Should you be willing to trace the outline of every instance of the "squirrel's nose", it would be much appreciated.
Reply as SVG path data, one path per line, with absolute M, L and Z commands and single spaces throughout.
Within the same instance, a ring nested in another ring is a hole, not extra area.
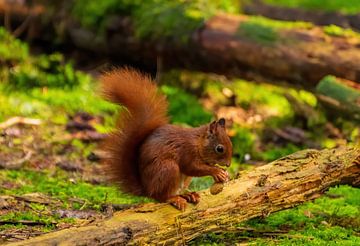
M 231 163 L 231 161 L 230 161 L 225 164 L 227 165 L 225 166 L 230 167 Z

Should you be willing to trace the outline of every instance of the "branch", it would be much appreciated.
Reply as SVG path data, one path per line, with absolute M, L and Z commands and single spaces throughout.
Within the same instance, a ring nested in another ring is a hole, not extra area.
M 32 125 L 37 126 L 43 123 L 42 122 L 40 119 L 27 118 L 18 116 L 17 116 L 9 119 L 4 122 L 0 123 L 0 130 L 3 129 L 5 129 L 14 125 L 21 124 L 28 125 Z
M 282 158 L 267 165 L 259 167 L 251 171 L 241 173 L 240 178 L 227 183 L 222 192 L 212 196 L 208 190 L 201 192 L 202 199 L 197 206 L 189 205 L 185 212 L 181 212 L 166 204 L 147 204 L 116 213 L 110 219 L 91 225 L 54 232 L 28 240 L 8 245 L 53 245 L 57 244 L 72 245 L 105 245 L 144 244 L 148 243 L 170 245 L 177 243 L 184 243 L 204 233 L 212 231 L 218 231 L 225 227 L 259 216 L 266 216 L 273 212 L 293 207 L 307 201 L 317 198 L 330 187 L 339 184 L 348 184 L 353 186 L 360 187 L 360 149 L 342 147 L 334 149 L 318 151 L 314 150 L 304 150 Z

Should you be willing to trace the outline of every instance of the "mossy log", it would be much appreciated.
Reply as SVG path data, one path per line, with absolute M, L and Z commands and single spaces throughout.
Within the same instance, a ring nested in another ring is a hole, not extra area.
M 311 22 L 318 25 L 335 25 L 346 28 L 351 28 L 355 29 L 360 30 L 360 14 L 355 14 L 351 15 L 338 12 L 318 11 L 287 7 L 273 5 L 267 4 L 260 0 L 253 0 L 245 3 L 245 6 L 243 7 L 244 13 L 251 15 L 261 15 L 270 18 L 279 20 L 292 21 L 306 21 Z
M 224 230 L 240 222 L 259 216 L 266 216 L 273 212 L 293 207 L 318 197 L 330 187 L 339 184 L 347 184 L 356 187 L 360 187 L 360 150 L 356 148 L 348 148 L 341 148 L 318 151 L 319 150 L 304 150 L 282 158 L 267 165 L 262 166 L 250 171 L 241 173 L 238 179 L 228 182 L 220 193 L 216 195 L 211 195 L 209 190 L 202 191 L 200 204 L 194 205 L 189 205 L 185 212 L 181 212 L 166 204 L 147 204 L 116 213 L 112 218 L 94 224 L 76 228 L 72 228 L 54 232 L 31 239 L 7 245 L 114 245 L 137 244 L 154 244 L 165 245 L 182 244 L 204 233 Z
M 292 23 L 270 20 L 255 16 L 237 15 L 220 15 L 210 18 L 199 28 L 193 31 L 191 35 L 182 41 L 175 38 L 153 37 L 146 39 L 136 38 L 132 17 L 116 16 L 108 16 L 103 31 L 86 29 L 70 17 L 64 6 L 63 8 L 54 13 L 52 17 L 42 18 L 40 13 L 37 18 L 41 18 L 40 25 L 47 25 L 46 33 L 59 33 L 51 36 L 55 39 L 61 37 L 63 42 L 75 46 L 77 50 L 86 50 L 101 56 L 107 56 L 121 61 L 125 61 L 155 71 L 158 63 L 163 69 L 176 68 L 184 68 L 222 74 L 229 76 L 239 76 L 249 79 L 266 78 L 270 81 L 286 80 L 292 83 L 300 83 L 304 88 L 314 89 L 319 81 L 326 75 L 333 75 L 360 83 L 360 35 L 356 33 L 350 33 L 343 30 L 330 30 L 307 23 Z M 34 39 L 39 39 L 49 35 L 42 35 L 39 27 L 39 31 L 33 34 Z M 0 7 L 0 18 L 2 13 Z
M 345 117 L 359 121 L 360 121 L 360 85 L 352 81 L 347 80 L 331 76 L 327 76 L 318 84 L 316 89 L 317 97 L 322 104 L 328 109 L 328 113 L 332 115 L 337 114 L 334 116 L 341 115 Z

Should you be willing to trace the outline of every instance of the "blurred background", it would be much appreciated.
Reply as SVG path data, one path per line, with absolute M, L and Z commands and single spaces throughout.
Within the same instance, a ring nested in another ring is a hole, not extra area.
M 357 145 L 360 138 L 360 1 L 324 0 L 145 0 L 86 0 L 39 1 L 35 0 L 0 0 L 0 243 L 21 240 L 55 230 L 88 223 L 111 216 L 112 212 L 150 199 L 123 194 L 105 181 L 100 171 L 98 147 L 101 140 L 113 129 L 118 107 L 101 99 L 98 92 L 98 75 L 115 67 L 131 66 L 151 75 L 170 102 L 169 112 L 172 123 L 188 126 L 198 126 L 220 117 L 227 118 L 227 127 L 234 146 L 233 163 L 229 171 L 234 178 L 239 171 L 251 169 L 302 149 L 318 149 Z M 252 220 L 238 226 L 252 229 L 239 232 L 208 234 L 191 241 L 195 245 L 211 245 L 240 243 L 282 245 L 306 244 L 311 245 L 360 245 L 360 190 L 346 186 L 340 186 L 330 190 L 321 198 L 292 209 L 275 213 L 266 218 Z M 191 186 L 195 191 L 211 186 L 212 178 L 195 178 Z

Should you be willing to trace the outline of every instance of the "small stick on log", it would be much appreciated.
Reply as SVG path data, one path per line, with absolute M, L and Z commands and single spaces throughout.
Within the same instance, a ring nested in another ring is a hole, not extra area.
M 273 212 L 293 207 L 318 197 L 331 187 L 340 184 L 347 184 L 356 187 L 360 187 L 360 148 L 342 147 L 344 148 L 329 149 L 320 151 L 311 149 L 298 152 L 252 170 L 241 173 L 240 178 L 226 183 L 223 191 L 216 195 L 211 195 L 209 189 L 201 192 L 201 201 L 196 205 L 189 205 L 184 213 L 167 204 L 147 204 L 116 213 L 110 219 L 90 225 L 53 232 L 42 236 L 9 245 L 103 245 L 149 244 L 156 245 L 173 245 L 189 241 L 203 234 L 223 228 L 259 216 L 266 216 Z

